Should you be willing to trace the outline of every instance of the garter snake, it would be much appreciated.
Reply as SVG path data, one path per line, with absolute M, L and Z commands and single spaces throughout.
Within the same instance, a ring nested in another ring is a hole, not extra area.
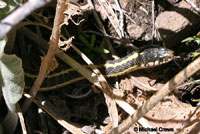
M 153 67 L 166 63 L 172 60 L 174 56 L 174 52 L 166 48 L 161 47 L 157 47 L 155 48 L 150 48 L 144 49 L 140 51 L 133 52 L 124 57 L 121 58 L 116 60 L 110 60 L 106 62 L 100 70 L 106 77 L 115 77 L 123 75 L 136 70 L 141 69 Z M 71 69 L 66 69 L 61 71 L 61 72 L 54 73 L 46 77 L 47 80 L 46 85 L 44 83 L 41 87 L 40 90 L 45 91 L 54 89 L 62 87 L 80 80 L 83 80 L 84 78 L 85 77 L 80 77 L 70 80 L 65 81 L 65 77 L 63 81 L 59 83 L 55 83 L 54 85 L 51 85 L 52 82 L 48 82 L 48 79 L 57 78 L 64 74 L 67 74 L 75 70 Z M 31 86 L 32 85 L 28 84 L 27 80 L 31 80 L 33 81 L 37 76 L 37 74 L 32 74 L 25 71 L 25 73 L 26 87 L 24 88 L 30 88 Z M 45 82 L 46 81 L 42 82 L 45 83 Z

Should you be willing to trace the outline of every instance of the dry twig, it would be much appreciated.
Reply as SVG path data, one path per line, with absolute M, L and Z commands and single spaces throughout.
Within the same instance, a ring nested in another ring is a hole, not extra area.
M 47 110 L 49 109 L 45 108 L 45 106 L 44 106 L 32 96 L 30 94 L 24 93 L 24 96 L 31 100 L 32 101 L 36 104 L 38 105 L 36 106 L 38 106 L 46 112 L 53 118 L 61 125 L 72 133 L 77 134 L 82 134 L 84 133 L 77 128 L 64 120 L 59 117 L 55 114 L 52 112 Z
M 124 132 L 126 130 L 134 123 L 139 119 L 142 117 L 157 104 L 167 95 L 171 92 L 180 84 L 186 79 L 192 75 L 200 69 L 200 57 L 191 63 L 174 77 L 170 80 L 156 93 L 142 106 L 132 115 L 130 116 L 124 121 L 118 127 L 114 129 L 109 133 L 114 134 L 116 134 Z
M 30 0 L 23 5 L 17 9 L 12 13 L 6 17 L 1 21 L 0 22 L 0 39 L 4 37 L 12 28 L 20 22 L 26 17 L 30 14 L 35 10 L 47 4 L 48 3 L 54 1 L 52 0 Z
M 87 79 L 93 84 L 99 88 L 101 89 L 103 87 L 99 84 L 97 76 L 89 70 L 84 67 L 78 63 L 69 56 L 63 52 L 59 52 L 61 53 L 57 53 L 56 56 L 62 60 L 67 64 L 69 65 L 83 76 Z M 126 102 L 119 96 L 114 92 L 113 91 L 111 92 L 108 90 L 107 90 L 103 92 L 110 96 L 114 96 L 116 103 L 129 114 L 132 115 L 135 111 L 133 107 L 131 106 Z M 26 33 L 25 35 L 32 40 L 38 44 L 42 44 L 44 50 L 47 50 L 48 48 L 48 44 L 45 40 L 40 37 L 39 37 L 35 34 L 26 28 L 22 28 L 23 32 Z M 151 127 L 148 123 L 148 122 L 141 118 L 138 122 L 143 126 L 152 128 Z
M 200 9 L 196 4 L 195 6 L 195 2 L 194 4 L 191 0 L 184 0 L 191 5 L 193 9 L 194 8 L 200 15 Z
M 23 134 L 27 134 L 27 132 L 25 124 L 23 115 L 20 107 L 18 103 L 16 106 L 17 110 L 17 112 L 20 122 L 22 129 Z
M 92 11 L 94 15 L 94 16 L 96 19 L 98 25 L 102 31 L 105 37 L 107 35 L 106 31 L 103 24 L 102 24 L 101 20 L 98 15 L 96 11 L 95 9 L 94 11 L 95 7 L 93 5 L 91 0 L 87 0 L 88 2 L 88 3 L 93 10 Z M 111 44 L 109 39 L 106 37 L 105 40 L 106 44 L 107 42 L 108 47 L 112 54 L 115 54 L 115 52 Z
M 184 128 L 190 123 L 191 119 L 195 114 L 200 107 L 200 103 L 198 103 L 196 108 L 189 117 L 185 120 L 180 129 L 178 129 L 177 133 L 183 132 Z
M 124 15 L 120 6 L 120 2 L 119 4 L 118 0 L 115 0 L 115 4 L 120 14 L 119 19 L 119 26 L 122 37 L 124 37 L 124 29 L 123 31 L 124 23 Z
M 115 30 L 119 37 L 120 38 L 122 38 L 123 37 L 122 32 L 120 28 L 119 20 L 118 19 L 112 8 L 111 4 L 107 1 L 102 0 L 98 0 L 98 2 L 102 8 L 104 12 L 107 16 Z
M 95 72 L 97 74 L 98 80 L 102 87 L 101 90 L 102 88 L 106 101 L 106 105 L 107 103 L 109 113 L 112 120 L 112 122 L 113 128 L 118 126 L 118 112 L 116 104 L 114 98 L 113 94 L 106 95 L 108 94 L 106 94 L 108 90 L 111 93 L 112 91 L 112 89 L 108 84 L 106 80 L 99 70 L 96 67 L 85 54 L 84 54 L 77 48 L 73 45 L 72 46 L 72 47 L 84 60 L 92 69 L 94 73 Z
M 67 0 L 59 0 L 57 3 L 55 19 L 54 18 L 54 23 L 51 37 L 50 38 L 50 44 L 47 55 L 45 57 L 41 64 L 41 65 L 40 69 L 39 74 L 34 83 L 30 92 L 31 95 L 34 96 L 36 95 L 39 90 L 42 83 L 49 71 L 49 68 L 52 64 L 53 60 L 55 57 L 55 55 L 58 51 L 58 46 L 60 31 L 60 26 L 64 21 L 64 9 L 66 8 L 65 6 L 65 2 L 67 2 Z M 31 102 L 29 101 L 25 101 L 23 109 L 25 112 L 29 106 Z
M 156 37 L 155 24 L 155 2 L 156 1 L 152 0 L 152 40 L 153 42 L 153 38 Z

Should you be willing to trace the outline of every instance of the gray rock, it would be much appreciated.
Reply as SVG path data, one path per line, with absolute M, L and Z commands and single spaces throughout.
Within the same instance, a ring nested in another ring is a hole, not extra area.
M 144 30 L 139 26 L 135 24 L 129 24 L 127 28 L 127 32 L 129 33 L 130 37 L 134 38 L 136 40 L 140 38 L 144 32 Z
M 200 20 L 200 16 L 196 14 L 196 13 L 192 11 L 190 5 L 186 3 L 180 3 L 179 7 L 175 7 L 174 6 L 173 11 L 167 11 L 160 13 L 156 19 L 155 25 L 166 47 L 171 47 L 179 43 L 184 39 L 193 34 L 200 28 L 199 22 Z

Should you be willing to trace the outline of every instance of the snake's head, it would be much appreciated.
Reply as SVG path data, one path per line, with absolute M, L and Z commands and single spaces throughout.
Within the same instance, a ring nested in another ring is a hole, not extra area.
M 166 63 L 170 61 L 174 58 L 174 53 L 173 51 L 166 48 L 160 47 L 158 48 L 152 48 L 146 49 L 142 51 L 140 57 L 143 62 L 143 65 L 146 67 L 152 67 L 162 64 Z

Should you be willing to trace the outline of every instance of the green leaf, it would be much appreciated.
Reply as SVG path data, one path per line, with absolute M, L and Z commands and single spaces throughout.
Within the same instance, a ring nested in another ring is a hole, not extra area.
M 96 35 L 94 34 L 92 34 L 90 42 L 91 48 L 93 48 L 96 40 Z
M 0 8 L 0 21 L 2 19 L 15 9 L 18 5 L 22 4 L 22 0 L 4 0 L 4 1 L 6 4 L 7 5 L 2 8 Z
M 195 41 L 199 46 L 200 44 L 200 40 L 195 40 Z
M 83 43 L 89 48 L 91 49 L 91 46 L 89 42 L 84 36 L 80 34 L 79 37 L 79 38 L 82 42 Z
M 199 99 L 194 100 L 200 102 L 200 99 Z
M 91 49 L 85 48 L 81 50 L 83 51 L 82 52 L 87 55 L 87 57 L 91 60 L 93 60 L 94 56 L 91 51 Z
M 69 32 L 66 27 L 64 27 L 64 31 L 67 37 L 70 38 L 71 36 Z
M 89 55 L 87 54 L 91 53 L 91 49 L 85 48 L 82 49 L 82 50 L 84 54 Z
M 193 60 L 200 55 L 200 52 L 192 52 L 192 54 Z
M 16 4 L 21 5 L 23 1 L 24 0 L 13 0 Z
M 8 55 L 4 53 L 4 48 L 6 44 L 7 40 L 5 39 L 4 39 L 0 41 L 0 78 L 0 82 L 2 89 L 3 96 L 8 107 L 11 112 L 15 111 L 15 104 L 21 99 L 23 92 L 23 90 L 25 85 L 24 78 L 24 73 L 22 67 L 22 62 L 20 58 L 19 58 L 15 55 Z
M 90 53 L 87 55 L 90 60 L 93 60 L 94 59 L 94 55 L 91 53 Z
M 200 37 L 198 36 L 191 36 L 193 37 L 189 37 L 181 41 L 183 42 L 181 43 L 191 41 L 200 40 Z
M 99 53 L 103 53 L 106 54 L 110 53 L 110 51 L 106 49 L 100 48 L 96 48 L 96 47 L 91 50 L 93 50 Z

